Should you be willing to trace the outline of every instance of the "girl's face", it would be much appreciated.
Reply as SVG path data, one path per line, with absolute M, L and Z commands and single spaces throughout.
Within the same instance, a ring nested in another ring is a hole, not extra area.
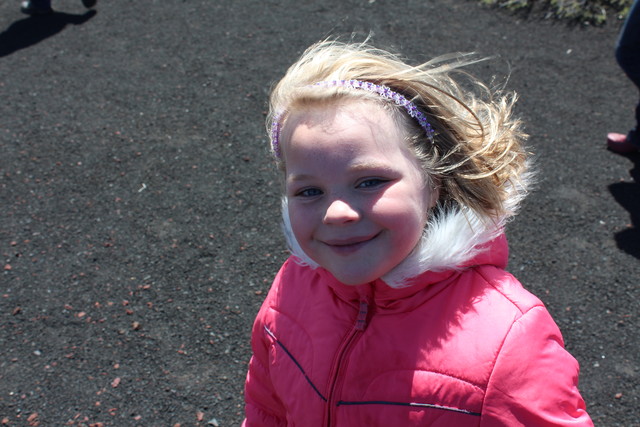
M 357 285 L 370 282 L 384 275 L 400 263 L 413 249 L 421 237 L 427 218 L 427 211 L 437 202 L 438 192 L 427 185 L 418 161 L 403 141 L 403 134 L 391 117 L 381 106 L 369 101 L 351 101 L 331 107 L 317 107 L 292 114 L 286 124 L 282 148 L 285 165 L 286 192 L 293 233 L 301 247 L 310 258 L 329 271 L 341 282 L 348 285 Z

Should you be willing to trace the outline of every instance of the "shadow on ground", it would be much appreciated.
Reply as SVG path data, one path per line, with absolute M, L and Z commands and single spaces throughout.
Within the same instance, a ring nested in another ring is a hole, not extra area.
M 622 231 L 615 234 L 615 239 L 618 247 L 625 252 L 635 257 L 640 259 L 640 153 L 636 153 L 627 156 L 633 163 L 633 168 L 629 171 L 633 182 L 622 182 L 611 184 L 609 190 L 617 202 L 629 212 L 630 216 L 630 225 Z
M 59 33 L 69 24 L 78 25 L 83 24 L 96 15 L 96 10 L 90 10 L 83 14 L 71 14 L 59 12 L 55 12 L 51 15 L 39 16 L 32 16 L 15 22 L 0 34 L 0 57 L 6 56 L 20 50 L 36 44 Z

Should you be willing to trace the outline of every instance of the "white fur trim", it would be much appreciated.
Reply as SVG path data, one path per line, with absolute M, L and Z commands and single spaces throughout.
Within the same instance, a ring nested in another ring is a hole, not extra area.
M 419 243 L 409 256 L 381 279 L 391 287 L 396 288 L 403 287 L 409 279 L 427 271 L 441 271 L 458 269 L 477 256 L 481 250 L 481 246 L 499 236 L 503 232 L 499 224 L 493 223 L 487 224 L 488 219 L 483 220 L 473 211 L 469 209 L 463 211 L 457 207 L 448 211 L 442 210 L 433 215 L 426 228 Z
M 292 255 L 296 257 L 296 262 L 302 265 L 308 266 L 313 269 L 317 268 L 319 265 L 308 256 L 302 249 L 294 235 L 292 229 L 290 217 L 288 209 L 288 200 L 286 196 L 283 196 L 281 201 L 283 221 L 283 230 L 287 244 Z

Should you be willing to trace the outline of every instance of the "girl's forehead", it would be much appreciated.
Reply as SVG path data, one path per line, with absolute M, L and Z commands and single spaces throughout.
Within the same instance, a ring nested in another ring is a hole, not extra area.
M 352 169 L 381 165 L 381 167 L 393 167 L 401 164 L 412 169 L 420 169 L 417 159 L 408 145 L 404 134 L 390 113 L 378 103 L 361 101 L 333 107 L 320 107 L 291 114 L 283 132 L 282 150 L 285 173 L 300 173 L 300 168 L 316 167 L 322 162 L 342 164 Z
M 318 102 L 302 106 L 290 112 L 283 129 L 282 138 L 284 142 L 289 141 L 296 130 L 301 126 L 311 127 L 316 126 L 323 128 L 328 132 L 337 132 L 356 125 L 362 131 L 368 130 L 390 134 L 400 134 L 402 130 L 388 108 L 386 108 L 379 102 L 363 99 L 343 99 L 330 102 Z
M 285 151 L 291 144 L 298 145 L 310 137 L 338 141 L 348 141 L 355 140 L 368 143 L 382 143 L 381 149 L 399 143 L 402 138 L 402 134 L 389 112 L 376 103 L 359 101 L 347 104 L 324 106 L 317 106 L 313 108 L 296 111 L 291 113 L 283 129 L 283 147 Z

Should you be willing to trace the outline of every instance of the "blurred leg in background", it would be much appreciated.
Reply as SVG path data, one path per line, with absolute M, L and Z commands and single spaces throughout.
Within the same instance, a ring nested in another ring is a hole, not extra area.
M 640 90 L 640 7 L 639 0 L 634 0 L 620 34 L 615 51 L 616 59 L 621 68 L 638 89 Z M 632 153 L 640 150 L 640 101 L 635 110 L 636 123 L 635 127 L 626 134 L 613 133 L 609 133 L 607 139 L 608 148 L 615 152 L 622 153 Z

